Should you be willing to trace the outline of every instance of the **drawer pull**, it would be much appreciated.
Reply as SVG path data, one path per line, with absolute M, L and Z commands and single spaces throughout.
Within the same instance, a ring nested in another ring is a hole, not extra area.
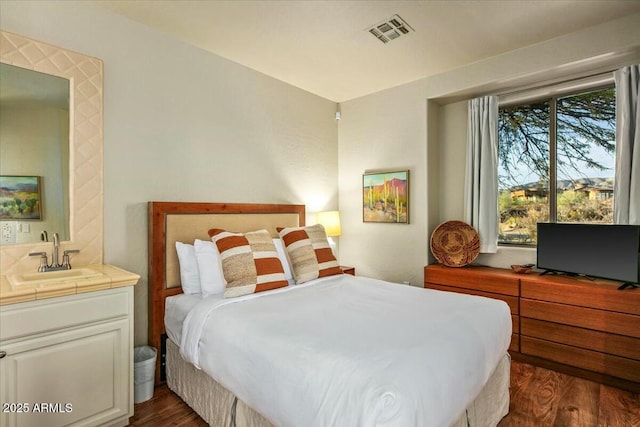
M 0 359 L 4 358 L 6 355 L 7 354 L 6 351 L 0 351 Z

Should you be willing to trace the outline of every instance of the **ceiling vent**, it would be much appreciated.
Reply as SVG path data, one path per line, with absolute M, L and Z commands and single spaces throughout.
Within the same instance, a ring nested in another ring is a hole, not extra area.
M 400 37 L 415 31 L 397 14 L 390 18 L 379 23 L 366 30 L 379 40 L 385 44 Z

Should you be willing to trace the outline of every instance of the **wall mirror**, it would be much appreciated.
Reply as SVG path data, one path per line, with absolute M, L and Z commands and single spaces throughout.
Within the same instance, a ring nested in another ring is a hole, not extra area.
M 53 76 L 55 81 L 67 83 L 68 118 L 59 118 L 61 123 L 68 123 L 68 130 L 64 131 L 64 124 L 60 133 L 68 135 L 68 141 L 58 143 L 67 147 L 68 155 L 66 161 L 61 147 L 58 152 L 59 162 L 59 187 L 68 189 L 67 194 L 59 203 L 63 217 L 65 209 L 68 213 L 67 219 L 61 219 L 59 225 L 46 226 L 50 238 L 53 231 L 61 234 L 61 249 L 80 249 L 80 253 L 74 255 L 73 265 L 101 263 L 103 256 L 103 69 L 102 60 L 4 31 L 0 31 L 0 62 L 3 67 L 3 73 L 21 74 L 28 71 L 38 72 L 30 76 L 37 79 L 45 79 L 42 75 Z M 28 252 L 43 251 L 51 254 L 51 243 L 41 242 L 37 224 L 41 221 L 18 221 L 21 228 L 16 240 L 25 233 L 36 237 L 30 241 L 18 241 L 14 244 L 0 245 L 0 268 L 3 275 L 36 269 L 39 261 L 36 257 L 29 257 Z M 13 157 L 11 167 L 2 159 L 0 175 L 11 175 L 40 174 L 44 204 L 42 212 L 43 223 L 52 214 L 53 204 L 49 206 L 48 194 L 54 178 L 34 169 L 24 171 L 17 169 L 17 165 L 30 162 L 24 139 L 20 143 L 21 158 Z M 48 154 L 46 164 L 54 154 Z M 3 138 L 0 142 L 5 145 L 5 138 L 2 132 Z M 21 224 L 30 224 L 25 229 Z M 34 231 L 26 232 L 27 228 Z
M 48 239 L 48 235 L 57 232 L 62 240 L 69 240 L 69 105 L 70 95 L 68 79 L 18 67 L 0 62 L 0 230 L 0 245 L 30 243 Z

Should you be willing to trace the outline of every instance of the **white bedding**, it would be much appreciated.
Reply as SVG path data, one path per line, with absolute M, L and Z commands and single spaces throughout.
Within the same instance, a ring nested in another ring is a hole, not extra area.
M 224 300 L 204 299 L 188 314 L 183 326 L 181 353 L 186 360 L 199 367 L 274 424 L 286 426 L 447 426 L 454 422 L 480 391 L 507 350 L 511 336 L 511 318 L 508 306 L 503 301 L 399 285 L 348 275 L 339 275 L 265 293 Z
M 202 294 L 181 294 L 167 297 L 165 301 L 165 313 L 164 318 L 165 330 L 169 338 L 175 343 L 181 343 L 182 331 L 184 321 L 188 314 L 197 304 L 203 300 Z M 221 294 L 216 294 L 205 297 L 211 300 L 229 301 Z M 288 286 L 294 286 L 295 282 L 291 279 Z M 209 304 L 218 304 L 211 301 Z
M 183 294 L 185 293 L 165 298 L 165 311 L 164 320 L 166 335 L 175 343 L 180 343 L 182 335 L 182 328 L 186 317 L 191 310 L 203 299 L 201 294 Z

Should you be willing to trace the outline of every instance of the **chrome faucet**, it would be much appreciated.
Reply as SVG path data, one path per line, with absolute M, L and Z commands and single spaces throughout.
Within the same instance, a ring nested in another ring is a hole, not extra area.
M 62 266 L 59 263 L 59 234 L 57 233 L 53 233 L 53 246 L 52 259 L 52 263 L 50 266 L 50 268 L 54 269 Z
M 29 256 L 40 256 L 40 264 L 36 271 L 40 272 L 44 272 L 60 270 L 66 270 L 71 269 L 71 265 L 69 261 L 69 253 L 77 253 L 80 251 L 76 249 L 70 250 L 65 250 L 63 254 L 63 264 L 59 264 L 59 237 L 58 233 L 53 233 L 53 248 L 51 265 L 48 265 L 47 252 L 35 252 L 29 253 Z
M 44 272 L 48 271 L 49 265 L 48 267 L 47 253 L 45 252 L 32 252 L 28 254 L 30 255 L 28 256 L 40 256 L 40 264 L 37 269 L 38 272 Z
M 79 251 L 78 249 L 75 249 L 71 250 L 65 250 L 63 254 L 63 264 L 61 265 L 61 269 L 70 269 L 72 268 L 69 260 L 69 254 L 72 253 L 78 253 Z

